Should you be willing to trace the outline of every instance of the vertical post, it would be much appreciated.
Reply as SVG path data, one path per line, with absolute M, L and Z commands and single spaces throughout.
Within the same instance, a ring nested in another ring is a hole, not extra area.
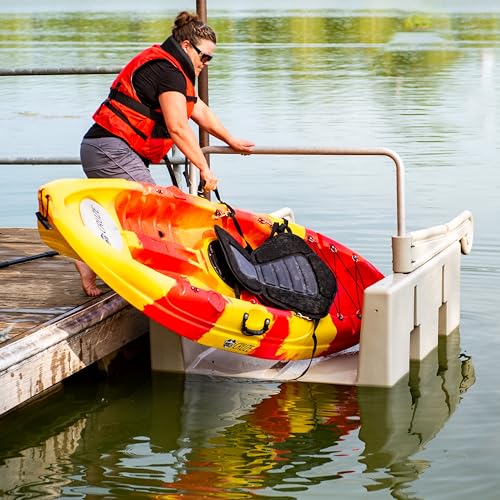
M 208 91 L 208 66 L 205 67 L 198 78 L 198 90 L 199 98 L 203 100 L 207 105 L 209 104 Z M 201 21 L 207 24 L 207 15 L 206 0 L 197 0 L 196 5 L 197 13 Z M 205 130 L 200 129 L 199 134 L 199 143 L 202 148 L 209 145 L 209 135 Z M 209 155 L 206 155 L 208 163 L 209 161 Z

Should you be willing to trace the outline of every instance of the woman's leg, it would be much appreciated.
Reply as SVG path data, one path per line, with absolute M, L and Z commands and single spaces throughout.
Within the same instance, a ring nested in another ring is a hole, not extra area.
M 88 178 L 121 178 L 141 182 L 155 183 L 149 170 L 139 156 L 123 141 L 117 138 L 108 137 L 95 139 L 83 139 L 81 146 L 80 153 L 83 169 Z M 75 266 L 80 275 L 83 289 L 88 296 L 95 297 L 101 295 L 102 291 L 96 284 L 96 275 L 88 265 L 80 261 L 75 261 Z
M 96 275 L 88 265 L 81 261 L 75 260 L 74 264 L 80 275 L 81 280 L 82 288 L 87 296 L 91 297 L 95 297 L 100 295 L 104 292 L 97 286 L 96 281 Z
M 80 155 L 84 172 L 90 178 L 121 178 L 139 182 L 155 183 L 149 170 L 146 166 L 141 158 L 122 140 L 114 137 L 106 137 L 95 139 L 84 139 L 81 144 Z

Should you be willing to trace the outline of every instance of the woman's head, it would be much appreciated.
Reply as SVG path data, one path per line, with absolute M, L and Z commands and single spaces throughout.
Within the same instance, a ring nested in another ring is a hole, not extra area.
M 183 11 L 177 15 L 172 31 L 172 35 L 175 39 L 187 53 L 191 60 L 197 76 L 203 68 L 212 58 L 216 43 L 216 35 L 212 28 L 201 21 L 196 14 L 190 13 Z
M 189 41 L 196 44 L 200 41 L 200 39 L 208 40 L 216 44 L 216 35 L 212 28 L 201 21 L 197 15 L 183 11 L 178 14 L 175 20 L 175 23 L 172 29 L 172 34 L 177 42 L 180 43 L 185 40 Z

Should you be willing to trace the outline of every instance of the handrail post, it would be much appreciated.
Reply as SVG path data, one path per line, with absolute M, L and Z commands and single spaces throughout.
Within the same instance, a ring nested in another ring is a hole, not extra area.
M 198 77 L 198 97 L 209 106 L 208 81 L 208 67 L 206 64 Z M 198 16 L 202 22 L 207 23 L 207 11 L 206 0 L 196 0 L 196 7 Z M 209 145 L 209 134 L 203 129 L 199 127 L 199 143 L 201 148 L 208 147 Z M 205 155 L 209 168 L 210 166 L 210 155 Z M 204 194 L 207 199 L 210 199 L 210 193 L 208 192 Z M 194 174 L 189 176 L 192 181 L 195 176 Z M 193 169 L 191 164 L 188 170 L 192 171 Z

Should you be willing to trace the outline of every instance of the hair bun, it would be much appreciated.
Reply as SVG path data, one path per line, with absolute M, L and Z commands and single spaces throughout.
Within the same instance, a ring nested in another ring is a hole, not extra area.
M 191 23 L 200 21 L 199 20 L 199 18 L 197 14 L 186 12 L 188 11 L 181 11 L 177 16 L 175 20 L 175 26 L 178 30 L 179 29 Z

